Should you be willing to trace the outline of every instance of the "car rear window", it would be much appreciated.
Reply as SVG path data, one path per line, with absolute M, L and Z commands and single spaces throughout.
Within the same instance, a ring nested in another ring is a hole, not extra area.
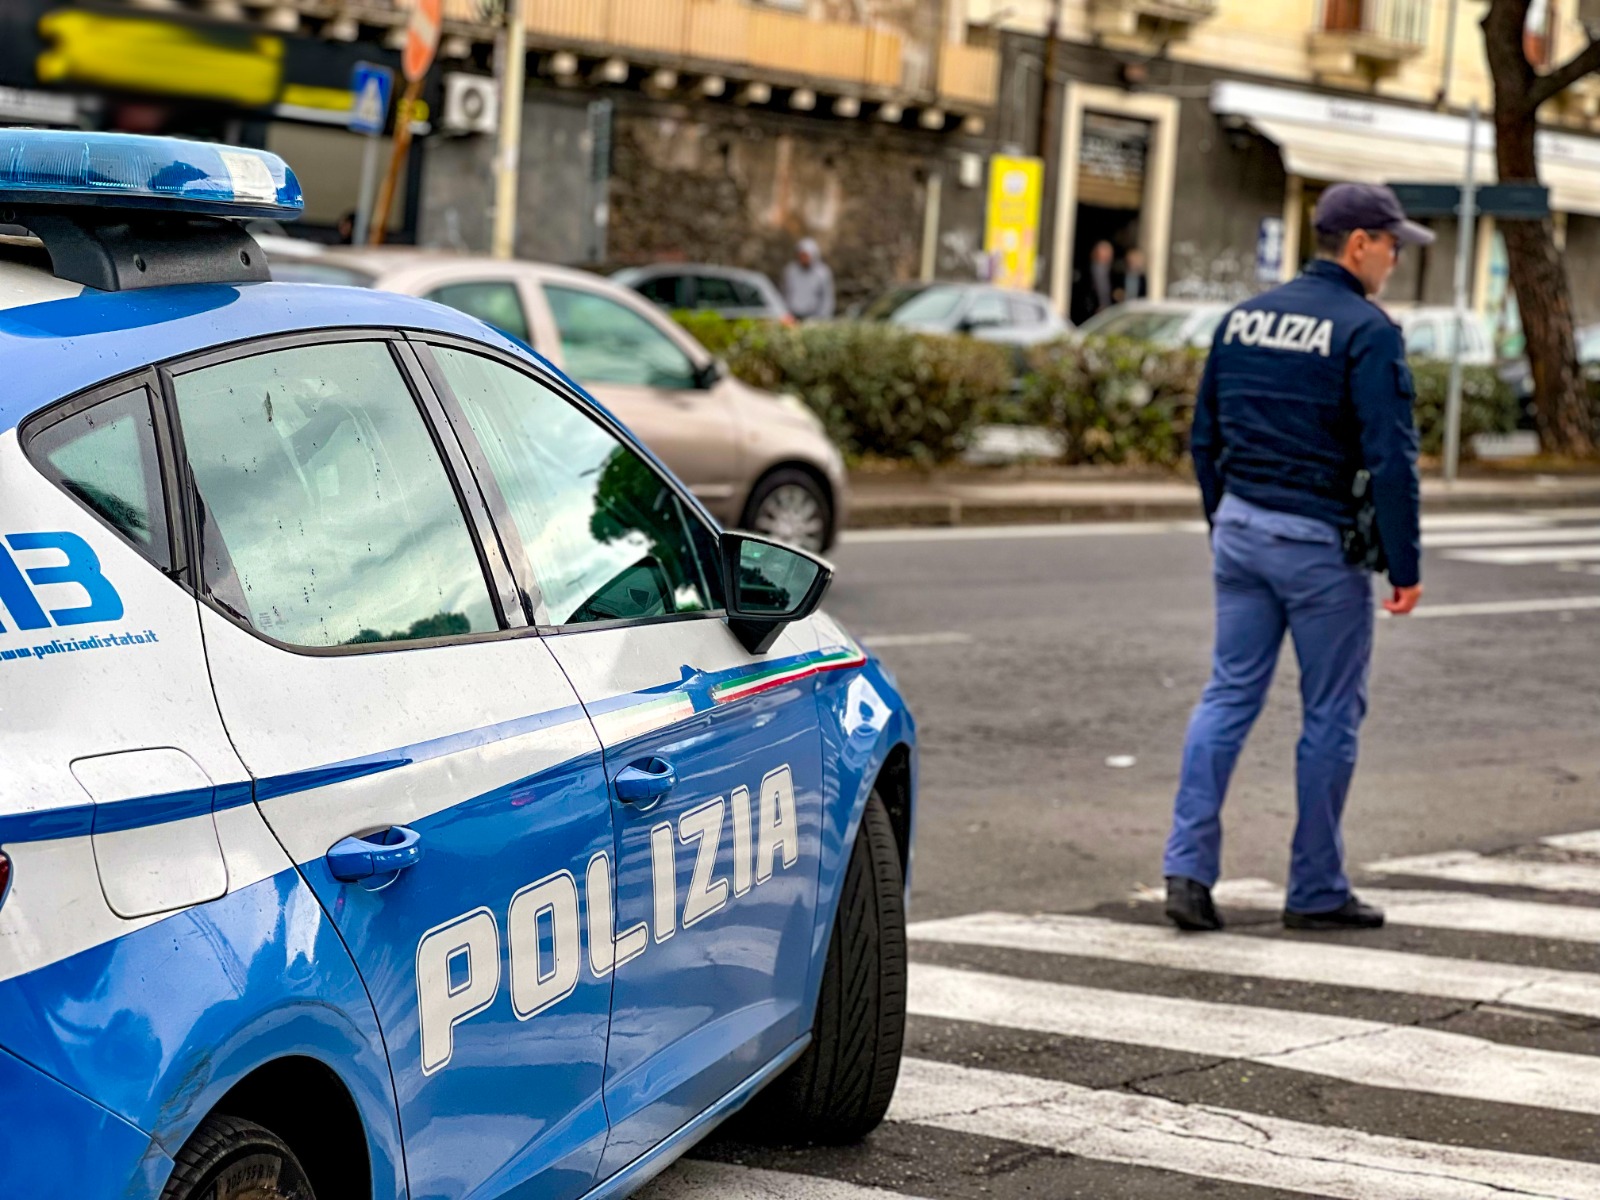
M 162 569 L 170 567 L 170 546 L 149 393 L 141 386 L 41 428 L 30 440 L 28 450 L 52 481 L 79 500 Z

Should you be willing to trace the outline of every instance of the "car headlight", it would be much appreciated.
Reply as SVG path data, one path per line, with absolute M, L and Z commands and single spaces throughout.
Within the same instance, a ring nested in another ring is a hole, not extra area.
M 803 418 L 807 423 L 820 430 L 824 428 L 822 421 L 814 411 L 798 396 L 791 393 L 783 393 L 775 396 L 780 405 L 792 413 Z

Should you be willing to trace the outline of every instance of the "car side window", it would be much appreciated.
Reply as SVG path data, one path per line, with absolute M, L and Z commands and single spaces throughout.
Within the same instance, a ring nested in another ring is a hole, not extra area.
M 648 299 L 657 304 L 671 309 L 685 307 L 682 284 L 685 278 L 677 275 L 661 275 L 644 280 L 636 289 Z
M 508 507 L 554 626 L 703 613 L 723 607 L 714 536 L 654 467 L 584 411 L 528 375 L 486 357 L 456 348 L 433 348 L 447 384 L 462 409 Z
M 305 346 L 257 354 L 176 375 L 177 406 L 199 511 L 199 554 L 205 589 L 216 603 L 255 630 L 280 642 L 307 648 L 343 647 L 490 632 L 499 626 L 477 552 L 446 469 L 409 388 L 385 342 L 366 341 Z
M 1017 297 L 1010 297 L 1007 302 L 1010 314 L 1011 324 L 1019 326 L 1033 326 L 1043 323 L 1044 314 L 1034 302 Z
M 1009 323 L 1009 314 L 1005 299 L 1000 295 L 989 292 L 981 292 L 974 298 L 964 318 L 965 323 L 974 327 L 987 327 L 1002 326 Z
M 743 306 L 745 302 L 741 300 L 732 281 L 722 276 L 699 276 L 696 283 L 696 309 L 723 309 Z
M 741 280 L 736 279 L 730 281 L 738 307 L 754 309 L 765 309 L 769 307 L 769 302 L 758 286 Z
M 529 323 L 516 285 L 509 281 L 470 281 L 440 286 L 429 293 L 427 298 L 471 315 L 527 344 L 531 344 Z
M 1405 339 L 1406 352 L 1408 356 L 1425 357 L 1432 357 L 1437 354 L 1438 348 L 1435 328 L 1431 322 L 1422 322 L 1414 325 L 1408 330 Z
M 27 447 L 48 477 L 94 512 L 163 571 L 171 567 L 171 549 L 149 391 L 140 387 L 101 402 L 38 430 Z
M 583 383 L 630 384 L 670 390 L 692 390 L 697 386 L 695 364 L 669 336 L 636 311 L 595 292 L 547 284 L 543 287 L 561 340 L 563 355 L 569 375 Z

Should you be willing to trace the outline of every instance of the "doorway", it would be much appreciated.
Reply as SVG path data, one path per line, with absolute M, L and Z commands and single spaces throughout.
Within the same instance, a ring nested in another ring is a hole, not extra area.
M 1069 83 L 1066 96 L 1051 272 L 1051 294 L 1058 308 L 1078 323 L 1102 307 L 1108 293 L 1114 302 L 1131 290 L 1140 297 L 1163 298 L 1168 267 L 1179 105 L 1177 99 Z M 1111 245 L 1110 288 L 1103 267 L 1094 269 L 1095 250 L 1102 242 Z M 1128 255 L 1137 249 L 1145 259 L 1130 275 Z

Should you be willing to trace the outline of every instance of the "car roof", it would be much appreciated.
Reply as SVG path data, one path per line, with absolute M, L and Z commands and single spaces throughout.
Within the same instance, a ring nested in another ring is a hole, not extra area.
M 748 268 L 705 263 L 679 263 L 673 262 L 626 267 L 613 273 L 609 278 L 618 282 L 647 279 L 658 276 L 692 274 L 756 280 L 766 280 L 766 276 L 760 271 Z
M 64 284 L 78 293 L 0 308 L 0 362 L 15 364 L 7 388 L 0 392 L 0 432 L 12 429 L 26 416 L 63 398 L 123 374 L 210 348 L 280 334 L 329 329 L 378 328 L 423 331 L 466 337 L 530 360 L 556 375 L 556 368 L 513 340 L 461 312 L 425 300 L 363 288 L 265 282 L 242 284 L 200 284 L 105 292 Z M 61 283 L 40 270 L 39 287 Z M 0 276 L 0 305 L 5 304 L 4 276 Z
M 445 250 L 408 247 L 330 247 L 321 253 L 297 261 L 322 262 L 350 267 L 381 279 L 385 275 L 414 268 L 459 267 L 469 272 L 475 269 L 488 269 L 500 274 L 508 268 L 551 282 L 568 282 L 580 284 L 612 283 L 608 278 L 589 271 L 522 259 L 500 259 L 485 255 L 469 254 Z

